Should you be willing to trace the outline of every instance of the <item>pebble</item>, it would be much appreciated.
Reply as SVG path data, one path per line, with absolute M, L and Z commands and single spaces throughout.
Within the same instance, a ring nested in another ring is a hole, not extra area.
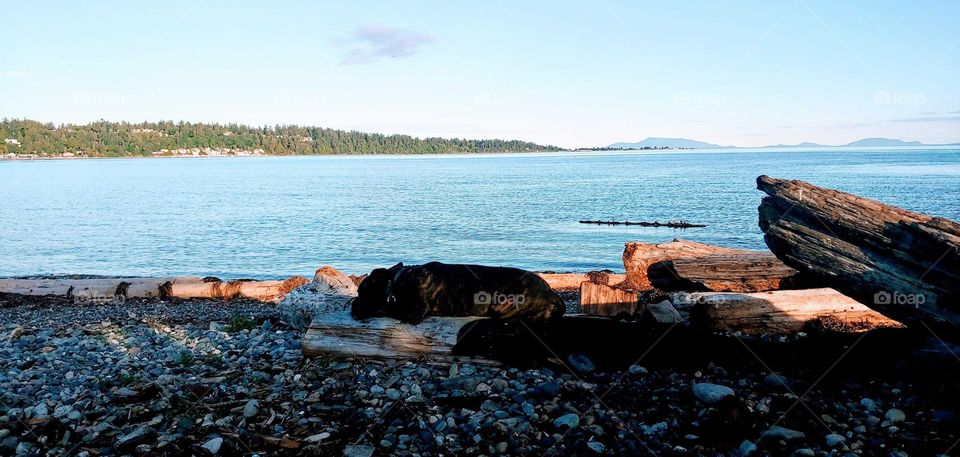
M 348 445 L 344 447 L 343 454 L 344 457 L 372 457 L 375 450 L 374 446 L 368 445 Z
M 769 386 L 778 388 L 788 390 L 790 385 L 788 380 L 785 376 L 775 373 L 769 373 L 764 379 L 765 384 L 769 385 Z
M 749 440 L 744 440 L 741 444 L 738 450 L 739 456 L 744 457 L 753 454 L 757 449 L 757 445 Z
M 249 400 L 245 405 L 243 409 L 243 418 L 252 418 L 256 416 L 259 412 L 259 400 Z
M 731 388 L 722 385 L 707 383 L 695 383 L 692 388 L 694 396 L 699 400 L 708 405 L 712 405 L 729 396 L 734 396 L 735 392 Z
M 554 426 L 559 428 L 563 427 L 572 428 L 578 427 L 580 422 L 580 416 L 574 413 L 570 413 L 562 416 L 554 420 Z
M 592 451 L 597 454 L 603 454 L 606 449 L 604 444 L 600 442 L 596 441 L 591 441 L 587 443 L 587 447 Z
M 885 414 L 886 420 L 892 423 L 897 423 L 902 422 L 906 420 L 906 415 L 902 410 L 894 408 L 890 408 Z
M 775 439 L 779 439 L 787 441 L 805 438 L 805 433 L 779 426 L 773 426 L 763 434 L 763 436 Z
M 573 353 L 568 356 L 567 361 L 571 368 L 577 372 L 583 374 L 592 373 L 596 369 L 594 364 L 588 356 L 576 353 Z
M 846 441 L 846 437 L 839 434 L 834 433 L 828 434 L 825 438 L 825 443 L 828 448 L 833 448 L 838 446 L 842 444 Z
M 214 437 L 203 444 L 201 447 L 206 450 L 210 453 L 214 455 L 218 454 L 222 445 L 224 441 L 222 437 Z
M 322 432 L 322 433 L 311 435 L 305 438 L 304 441 L 314 443 L 320 442 L 330 437 L 332 435 L 328 432 Z

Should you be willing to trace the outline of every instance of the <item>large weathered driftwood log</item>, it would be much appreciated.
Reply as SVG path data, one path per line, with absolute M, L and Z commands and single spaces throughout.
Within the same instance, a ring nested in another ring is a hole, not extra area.
M 383 317 L 364 320 L 354 320 L 348 310 L 315 316 L 302 341 L 303 355 L 314 356 L 325 354 L 390 358 L 439 357 L 450 356 L 452 348 L 456 344 L 458 333 L 463 326 L 472 321 L 483 318 L 475 317 L 427 317 L 417 325 L 405 324 L 395 319 Z
M 786 266 L 769 253 L 721 247 L 679 239 L 666 243 L 653 244 L 634 242 L 626 244 L 623 257 L 627 278 L 626 287 L 641 291 L 656 289 L 667 291 L 686 290 L 751 292 L 778 289 L 790 282 L 797 272 Z
M 783 180 L 760 176 L 757 180 L 758 189 L 766 193 L 759 208 L 759 223 L 768 246 L 785 263 L 809 275 L 823 285 L 832 287 L 870 307 L 906 323 L 920 321 L 933 325 L 941 325 L 960 335 L 960 224 L 947 219 L 931 217 L 842 192 L 817 187 L 804 182 Z
M 863 331 L 881 327 L 900 327 L 899 323 L 832 289 L 789 290 L 749 293 L 703 292 L 674 297 L 678 305 L 694 305 L 690 316 L 694 323 L 712 330 L 731 331 L 740 331 L 747 334 L 792 334 L 802 330 L 806 325 L 815 321 L 853 331 Z
M 581 282 L 580 291 L 580 299 L 581 311 L 584 315 L 615 317 L 623 314 L 630 315 L 636 314 L 638 297 L 636 292 L 589 281 Z

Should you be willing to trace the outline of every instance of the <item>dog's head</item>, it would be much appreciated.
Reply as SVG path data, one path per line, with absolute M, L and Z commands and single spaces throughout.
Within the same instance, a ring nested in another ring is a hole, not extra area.
M 374 317 L 387 316 L 391 315 L 390 310 L 396 303 L 396 298 L 393 291 L 394 280 L 403 267 L 403 263 L 399 263 L 388 269 L 378 268 L 373 270 L 358 286 L 358 296 L 351 301 L 351 314 L 353 318 L 360 320 Z

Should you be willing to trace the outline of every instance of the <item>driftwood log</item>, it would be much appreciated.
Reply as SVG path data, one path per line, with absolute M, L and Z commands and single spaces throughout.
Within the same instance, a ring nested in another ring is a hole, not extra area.
M 792 287 L 797 283 L 796 279 L 797 271 L 787 266 L 771 253 L 756 251 L 743 251 L 733 254 L 716 254 L 693 258 L 685 257 L 666 260 L 652 264 L 648 269 L 648 279 L 655 288 L 662 291 L 706 291 L 729 292 L 757 292 Z
M 785 265 L 770 253 L 722 247 L 679 239 L 670 242 L 655 244 L 634 242 L 626 243 L 623 258 L 627 279 L 626 287 L 639 291 L 658 289 L 664 291 L 677 291 L 681 290 L 753 292 L 778 289 L 793 284 L 797 271 Z
M 611 285 L 621 283 L 626 279 L 626 275 L 620 274 L 601 272 L 592 272 L 590 273 L 536 273 L 549 285 L 551 289 L 565 291 L 576 290 L 580 288 L 581 283 L 588 281 Z M 605 281 L 598 281 L 598 277 L 605 277 Z
M 384 358 L 438 358 L 449 357 L 456 342 L 458 333 L 464 325 L 481 317 L 428 317 L 416 325 L 406 324 L 392 318 L 380 317 L 360 321 L 352 318 L 349 311 L 342 311 L 315 316 L 302 341 L 302 350 L 305 356 L 331 355 L 358 356 Z
M 739 331 L 746 334 L 795 334 L 811 324 L 820 324 L 851 331 L 862 331 L 883 327 L 901 327 L 899 323 L 832 289 L 823 288 L 803 290 L 788 290 L 752 293 L 701 292 L 675 296 L 675 305 L 692 305 L 691 320 L 699 326 L 718 331 Z
M 295 277 L 284 280 L 257 281 L 245 280 L 223 282 L 214 278 L 208 279 L 192 276 L 168 278 L 100 278 L 78 279 L 12 279 L 0 280 L 0 292 L 35 296 L 50 295 L 70 297 L 79 302 L 90 302 L 107 301 L 123 298 L 175 298 L 186 299 L 197 298 L 220 299 L 246 298 L 271 302 L 277 301 L 293 289 L 309 282 L 305 278 Z
M 760 176 L 757 180 L 758 189 L 768 194 L 759 206 L 759 223 L 768 247 L 785 263 L 809 275 L 820 284 L 834 288 L 870 307 L 907 324 L 917 321 L 946 328 L 955 336 L 960 335 L 960 224 L 947 219 L 931 217 L 846 193 L 814 186 L 805 182 Z
M 581 312 L 586 315 L 595 316 L 615 317 L 623 315 L 634 315 L 637 310 L 638 296 L 636 292 L 586 280 L 580 284 L 580 298 Z

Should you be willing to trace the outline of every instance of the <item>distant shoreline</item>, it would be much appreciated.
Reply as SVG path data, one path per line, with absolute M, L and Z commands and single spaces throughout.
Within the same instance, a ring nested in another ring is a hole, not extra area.
M 561 153 L 574 155 L 579 154 L 598 154 L 609 153 L 647 155 L 685 153 L 685 154 L 708 153 L 715 154 L 749 152 L 858 152 L 868 151 L 887 152 L 925 150 L 952 150 L 960 148 L 956 145 L 923 145 L 921 146 L 893 146 L 877 147 L 863 146 L 859 147 L 849 146 L 799 147 L 729 147 L 713 149 L 705 148 L 669 148 L 647 149 L 596 149 L 521 151 L 479 152 L 411 153 L 366 153 L 306 154 L 256 154 L 234 155 L 168 155 L 146 156 L 90 156 L 70 157 L 54 156 L 18 157 L 0 156 L 0 162 L 60 161 L 87 160 L 129 160 L 152 159 L 217 159 L 240 158 L 295 158 L 318 157 L 441 157 L 470 156 L 554 154 Z

